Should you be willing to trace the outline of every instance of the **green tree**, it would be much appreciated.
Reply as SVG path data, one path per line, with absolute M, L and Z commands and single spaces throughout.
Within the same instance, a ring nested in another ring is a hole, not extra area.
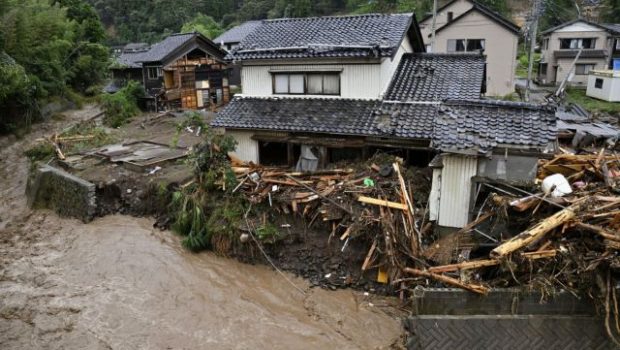
M 184 24 L 181 29 L 181 32 L 186 33 L 195 31 L 200 33 L 207 37 L 207 38 L 212 39 L 218 36 L 224 32 L 221 26 L 211 17 L 200 13 L 190 21 Z
M 603 9 L 601 15 L 603 21 L 607 23 L 620 23 L 620 0 L 603 0 Z

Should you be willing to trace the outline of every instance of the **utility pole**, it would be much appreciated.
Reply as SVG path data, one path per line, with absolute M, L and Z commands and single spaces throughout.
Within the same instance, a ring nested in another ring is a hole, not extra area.
M 530 31 L 530 50 L 528 56 L 528 72 L 526 86 L 525 97 L 525 101 L 528 102 L 530 101 L 530 87 L 532 78 L 533 62 L 534 55 L 535 51 L 536 39 L 538 28 L 538 23 L 542 8 L 541 4 L 541 0 L 534 0 L 532 15 L 532 21 Z
M 435 44 L 436 23 L 437 9 L 437 0 L 433 0 L 433 13 L 431 29 L 432 31 L 431 43 L 430 48 L 431 46 L 431 52 L 434 52 Z

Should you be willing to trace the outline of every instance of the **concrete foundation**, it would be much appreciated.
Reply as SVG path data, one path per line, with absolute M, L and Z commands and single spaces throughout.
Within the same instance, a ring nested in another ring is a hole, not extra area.
M 96 189 L 94 184 L 72 175 L 62 170 L 46 165 L 41 165 L 32 171 L 28 180 L 27 189 L 28 204 L 34 208 L 42 208 L 51 209 L 62 216 L 73 217 L 78 218 L 85 222 L 92 220 L 95 214 L 96 208 Z

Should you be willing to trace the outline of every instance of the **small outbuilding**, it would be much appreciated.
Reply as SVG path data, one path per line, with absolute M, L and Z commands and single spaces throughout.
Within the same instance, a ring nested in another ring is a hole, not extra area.
M 591 97 L 610 102 L 620 102 L 620 71 L 604 70 L 593 70 L 589 72 L 586 95 Z

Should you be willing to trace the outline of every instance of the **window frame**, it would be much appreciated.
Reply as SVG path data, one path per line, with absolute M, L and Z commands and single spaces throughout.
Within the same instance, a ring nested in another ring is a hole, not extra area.
M 163 73 L 162 67 L 158 66 L 148 66 L 146 67 L 147 71 L 147 76 L 148 80 L 157 80 L 162 77 Z M 152 70 L 154 70 L 155 74 L 154 76 L 150 73 L 152 73 Z
M 342 91 L 341 82 L 341 76 L 340 72 L 334 71 L 328 71 L 322 72 L 312 71 L 305 72 L 271 72 L 272 78 L 272 95 L 306 95 L 329 96 L 341 96 Z M 303 93 L 291 93 L 290 78 L 293 75 L 303 75 Z M 309 93 L 309 88 L 308 80 L 310 75 L 315 76 L 319 75 L 322 76 L 321 83 L 321 89 L 322 93 Z M 338 93 L 325 93 L 325 76 L 337 76 L 338 80 Z M 287 88 L 287 92 L 276 92 L 276 80 L 279 75 L 286 75 L 288 79 L 287 80 L 288 85 Z
M 596 64 L 594 63 L 579 63 L 575 65 L 574 74 L 577 75 L 584 76 L 588 75 L 590 71 L 595 69 L 596 68 Z M 578 67 L 584 67 L 583 71 L 582 73 L 578 73 Z M 590 69 L 586 71 L 585 67 L 587 66 L 591 66 L 591 68 Z
M 597 38 L 593 37 L 589 37 L 587 38 L 559 38 L 560 44 L 560 50 L 577 50 L 581 48 L 586 49 L 584 50 L 594 49 L 596 48 L 596 44 Z M 590 47 L 585 48 L 583 44 L 584 40 L 590 40 L 591 45 L 588 46 Z M 568 42 L 568 47 L 563 47 L 564 42 L 565 43 Z M 574 45 L 572 45 L 573 41 L 577 43 L 576 44 L 575 47 L 571 47 Z
M 447 39 L 447 50 L 445 50 L 449 53 L 464 53 L 481 52 L 485 50 L 486 48 L 486 39 Z M 469 44 L 472 41 L 479 41 L 481 45 L 482 49 L 469 50 L 467 49 Z M 454 41 L 454 46 L 455 50 L 451 51 L 450 48 L 450 41 Z M 461 51 L 457 50 L 459 42 L 463 42 L 462 43 L 463 50 Z
M 604 81 L 604 79 L 600 78 L 595 78 L 595 81 L 594 88 L 599 89 L 603 89 Z

